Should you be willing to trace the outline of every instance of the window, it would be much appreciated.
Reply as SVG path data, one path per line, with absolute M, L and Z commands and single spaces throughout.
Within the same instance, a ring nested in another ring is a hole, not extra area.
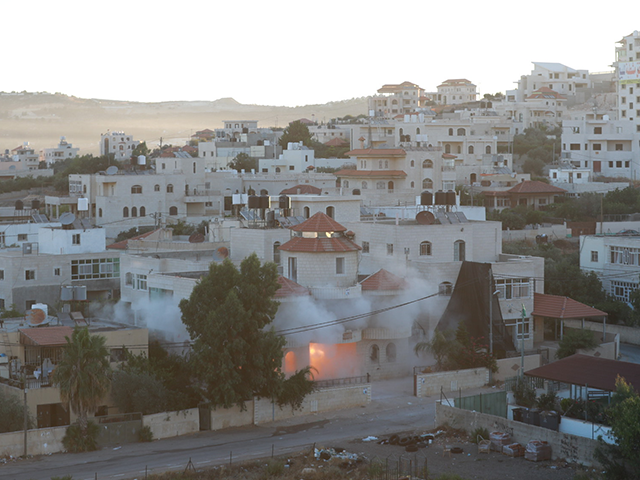
M 91 259 L 71 260 L 71 280 L 99 279 L 106 278 L 120 278 L 119 259 L 117 258 L 95 258 Z
M 442 296 L 451 296 L 453 288 L 452 282 L 448 282 L 444 281 L 446 282 L 442 282 L 439 286 L 438 294 Z
M 336 258 L 336 273 L 337 275 L 341 275 L 345 274 L 345 258 L 343 257 L 340 257 Z
M 386 355 L 387 361 L 391 363 L 396 361 L 396 347 L 394 343 L 389 343 L 386 347 Z
M 454 242 L 454 261 L 464 261 L 465 259 L 465 242 L 461 240 L 458 240 Z
M 602 134 L 602 127 L 594 127 L 594 134 Z
M 466 134 L 465 129 L 463 128 L 458 128 L 457 131 L 457 136 L 465 136 Z
M 363 241 L 362 244 L 362 253 L 370 253 L 370 245 L 368 241 Z
M 137 274 L 135 274 L 134 281 L 134 289 L 141 290 L 147 290 L 147 275 Z
M 160 185 L 156 184 L 155 186 L 154 184 L 154 190 L 155 192 L 159 192 L 160 190 Z
M 425 189 L 433 189 L 433 183 L 432 179 L 429 178 L 425 178 L 422 183 L 422 188 Z
M 591 251 L 591 262 L 598 262 L 598 251 Z
M 174 189 L 173 185 L 172 184 L 168 184 L 166 188 L 167 188 L 167 193 L 173 193 Z
M 623 151 L 623 145 L 621 144 L 615 144 L 615 151 Z
M 468 148 L 468 153 L 470 154 L 474 154 L 474 146 L 472 145 L 471 144 Z
M 611 295 L 617 299 L 621 301 L 628 302 L 630 301 L 630 294 L 637 289 L 639 285 L 635 283 L 629 282 L 617 281 L 611 280 Z
M 33 269 L 28 269 L 30 270 L 25 270 L 25 280 L 29 281 L 30 280 L 35 280 L 36 278 L 36 271 Z
M 581 150 L 580 149 L 580 144 L 577 144 L 573 143 L 575 144 L 570 144 L 570 150 L 575 151 Z
M 380 190 L 384 190 L 385 188 L 385 182 L 383 181 L 376 183 L 376 189 Z
M 621 247 L 617 246 L 610 246 L 610 263 L 614 264 L 629 265 L 640 266 L 640 249 L 638 248 Z
M 508 300 L 518 298 L 530 298 L 530 294 L 532 290 L 530 287 L 530 278 L 510 278 L 506 279 L 495 279 L 496 288 L 500 293 L 501 297 Z
M 137 207 L 136 208 L 135 206 L 131 208 L 131 215 L 132 217 L 136 217 L 138 216 Z
M 0 280 L 4 280 L 4 270 L 0 270 Z
M 125 218 L 129 217 L 129 211 L 128 207 L 124 207 L 123 210 L 123 217 Z
M 432 254 L 432 246 L 431 242 L 425 241 L 424 241 L 420 243 L 420 256 L 431 256 Z
M 133 185 L 131 188 L 131 194 L 142 194 L 142 186 L 140 185 Z
M 110 351 L 110 362 L 120 362 L 125 360 L 126 359 L 125 348 L 111 348 Z
M 386 244 L 387 255 L 389 256 L 393 256 L 393 252 L 394 248 L 393 244 Z
M 144 206 L 141 206 L 139 211 L 140 217 L 142 217 L 146 216 L 146 210 Z
M 592 149 L 595 151 L 600 151 L 601 149 L 601 144 L 599 143 L 595 143 L 594 145 L 593 143 Z
M 61 274 L 61 269 L 59 267 L 55 267 L 53 271 L 53 275 L 56 276 L 60 276 Z
M 128 272 L 125 276 L 125 286 L 127 286 L 132 287 L 133 285 L 133 274 L 132 274 Z
M 169 215 L 178 215 L 178 210 L 176 206 L 171 206 L 169 209 Z
M 433 164 L 432 160 L 428 159 L 425 159 L 422 164 L 422 168 L 433 168 Z
M 28 235 L 26 234 L 18 234 L 18 241 L 27 241 L 28 239 Z
M 72 244 L 75 245 L 80 245 L 81 243 L 81 234 L 73 234 L 72 237 Z
M 288 260 L 288 278 L 293 281 L 297 283 L 297 258 L 295 257 L 289 257 Z
M 373 344 L 370 348 L 369 356 L 371 361 L 374 362 L 378 362 L 379 360 L 379 348 L 377 344 Z
M 6 244 L 6 241 L 5 232 L 0 232 L 0 244 L 2 245 Z
M 449 136 L 453 136 L 454 133 L 453 128 L 449 128 L 448 132 Z
M 274 242 L 273 247 L 273 262 L 279 265 L 281 261 L 281 253 L 279 249 L 279 248 L 281 244 L 280 242 Z
M 415 167 L 415 162 L 416 161 L 412 160 L 410 162 L 410 167 L 413 167 L 411 168 Z
M 485 153 L 487 154 L 491 154 L 491 146 L 489 145 L 487 145 L 485 149 Z
M 99 218 L 102 218 L 103 215 L 102 208 L 99 208 L 98 210 L 98 214 Z
M 368 183 L 367 181 L 363 181 L 362 183 L 362 187 L 361 187 L 363 190 L 368 188 Z

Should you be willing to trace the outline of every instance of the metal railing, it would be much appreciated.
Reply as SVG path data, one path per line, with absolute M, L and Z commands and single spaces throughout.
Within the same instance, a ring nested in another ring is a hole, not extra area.
M 340 378 L 334 379 L 321 380 L 314 382 L 317 388 L 328 388 L 338 386 L 352 385 L 361 384 L 365 384 L 370 382 L 370 375 L 368 374 L 363 376 L 349 377 Z

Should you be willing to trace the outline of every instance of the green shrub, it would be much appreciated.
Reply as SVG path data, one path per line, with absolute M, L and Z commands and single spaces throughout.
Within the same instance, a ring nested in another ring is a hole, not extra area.
M 97 450 L 97 439 L 99 431 L 99 427 L 94 422 L 88 422 L 86 435 L 83 435 L 79 425 L 75 423 L 69 426 L 66 431 L 62 441 L 64 448 L 69 452 L 76 453 L 80 452 L 93 451 Z
M 277 477 L 282 475 L 284 471 L 284 462 L 277 460 L 270 460 L 265 467 L 265 472 L 268 476 L 272 476 Z
M 481 427 L 477 427 L 471 434 L 471 442 L 476 443 L 477 443 L 478 440 L 478 436 L 481 436 L 483 439 L 488 440 L 489 438 L 489 432 L 487 428 Z
M 557 410 L 557 396 L 555 392 L 543 394 L 537 399 L 537 406 L 542 410 L 549 411 L 553 410 Z
M 513 388 L 514 397 L 517 404 L 525 407 L 530 408 L 534 406 L 536 402 L 536 393 L 534 389 L 529 382 L 526 382 L 519 377 L 516 383 Z
M 139 430 L 138 435 L 139 442 L 151 442 L 153 439 L 153 434 L 149 426 L 144 426 Z

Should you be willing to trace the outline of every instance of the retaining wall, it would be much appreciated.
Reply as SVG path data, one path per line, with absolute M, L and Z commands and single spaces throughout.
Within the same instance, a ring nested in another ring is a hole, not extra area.
M 63 451 L 62 438 L 64 437 L 67 426 L 28 430 L 27 435 L 27 451 L 28 455 L 46 455 Z M 24 431 L 19 431 L 0 434 L 0 458 L 11 456 L 17 457 L 24 455 Z
M 199 431 L 199 411 L 197 407 L 191 409 L 174 412 L 167 412 L 143 416 L 143 425 L 150 427 L 154 439 L 159 439 L 193 433 Z
M 454 371 L 440 372 L 425 374 L 419 374 L 414 376 L 414 395 L 418 397 L 424 397 L 440 393 L 441 389 L 445 392 L 455 392 L 459 390 L 482 387 L 489 382 L 489 370 L 485 368 L 470 369 Z

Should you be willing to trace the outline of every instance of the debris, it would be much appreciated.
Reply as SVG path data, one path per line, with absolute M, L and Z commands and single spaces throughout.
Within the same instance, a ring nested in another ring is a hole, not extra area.
M 374 436 L 369 436 L 367 437 L 362 439 L 363 442 L 376 441 L 378 440 L 378 438 Z

